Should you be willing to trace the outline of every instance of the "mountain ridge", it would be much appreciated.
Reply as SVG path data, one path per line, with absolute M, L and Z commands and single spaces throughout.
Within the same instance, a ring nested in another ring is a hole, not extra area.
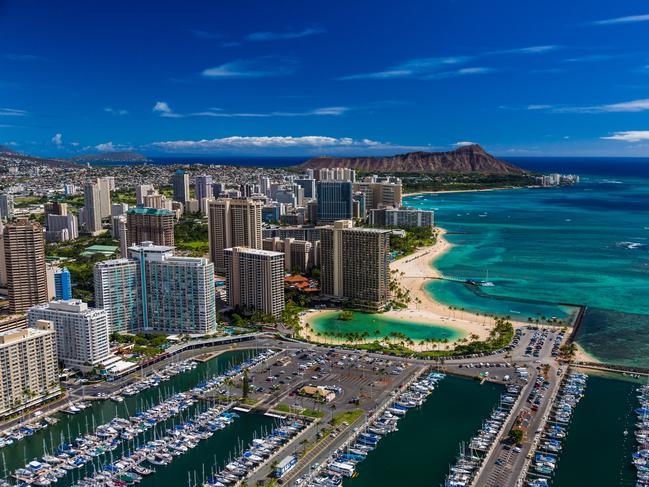
M 337 157 L 323 156 L 310 159 L 299 165 L 300 169 L 316 169 L 340 167 L 371 172 L 417 173 L 425 172 L 441 174 L 448 173 L 518 174 L 524 174 L 526 171 L 514 165 L 499 159 L 488 153 L 479 144 L 470 144 L 450 151 L 440 152 L 430 152 L 420 151 L 387 156 L 347 157 Z

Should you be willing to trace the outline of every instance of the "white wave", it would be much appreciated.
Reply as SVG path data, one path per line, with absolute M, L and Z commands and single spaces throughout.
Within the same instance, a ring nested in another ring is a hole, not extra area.
M 635 249 L 640 248 L 645 246 L 646 244 L 635 242 L 624 241 L 622 242 L 616 242 L 616 246 L 629 249 Z

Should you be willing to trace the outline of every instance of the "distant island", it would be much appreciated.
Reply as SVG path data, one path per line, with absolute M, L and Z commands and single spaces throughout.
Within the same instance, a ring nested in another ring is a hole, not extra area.
M 85 154 L 71 158 L 72 161 L 79 163 L 95 163 L 99 164 L 106 163 L 147 163 L 153 161 L 144 155 L 137 152 L 127 151 L 115 151 L 117 152 L 112 152 L 97 154 Z
M 339 167 L 353 169 L 365 172 L 404 173 L 461 174 L 516 175 L 525 175 L 527 171 L 495 157 L 488 153 L 479 144 L 471 144 L 451 151 L 441 152 L 414 152 L 389 156 L 345 157 L 318 157 L 310 159 L 299 166 L 300 169 L 315 169 Z

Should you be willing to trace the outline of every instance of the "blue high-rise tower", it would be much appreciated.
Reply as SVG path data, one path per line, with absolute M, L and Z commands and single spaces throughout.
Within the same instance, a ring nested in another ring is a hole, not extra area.
M 67 268 L 63 268 L 61 271 L 55 272 L 54 276 L 55 288 L 56 300 L 67 300 L 72 299 L 72 295 L 71 276 L 69 271 Z
M 353 198 L 352 183 L 348 181 L 320 181 L 317 185 L 317 217 L 318 223 L 332 223 L 337 220 L 350 220 L 353 216 Z

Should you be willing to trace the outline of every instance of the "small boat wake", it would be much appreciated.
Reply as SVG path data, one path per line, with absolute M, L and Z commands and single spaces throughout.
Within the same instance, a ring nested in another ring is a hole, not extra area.
M 616 242 L 616 246 L 622 248 L 630 249 L 631 250 L 641 248 L 646 246 L 646 244 L 638 242 L 624 241 L 620 242 Z

